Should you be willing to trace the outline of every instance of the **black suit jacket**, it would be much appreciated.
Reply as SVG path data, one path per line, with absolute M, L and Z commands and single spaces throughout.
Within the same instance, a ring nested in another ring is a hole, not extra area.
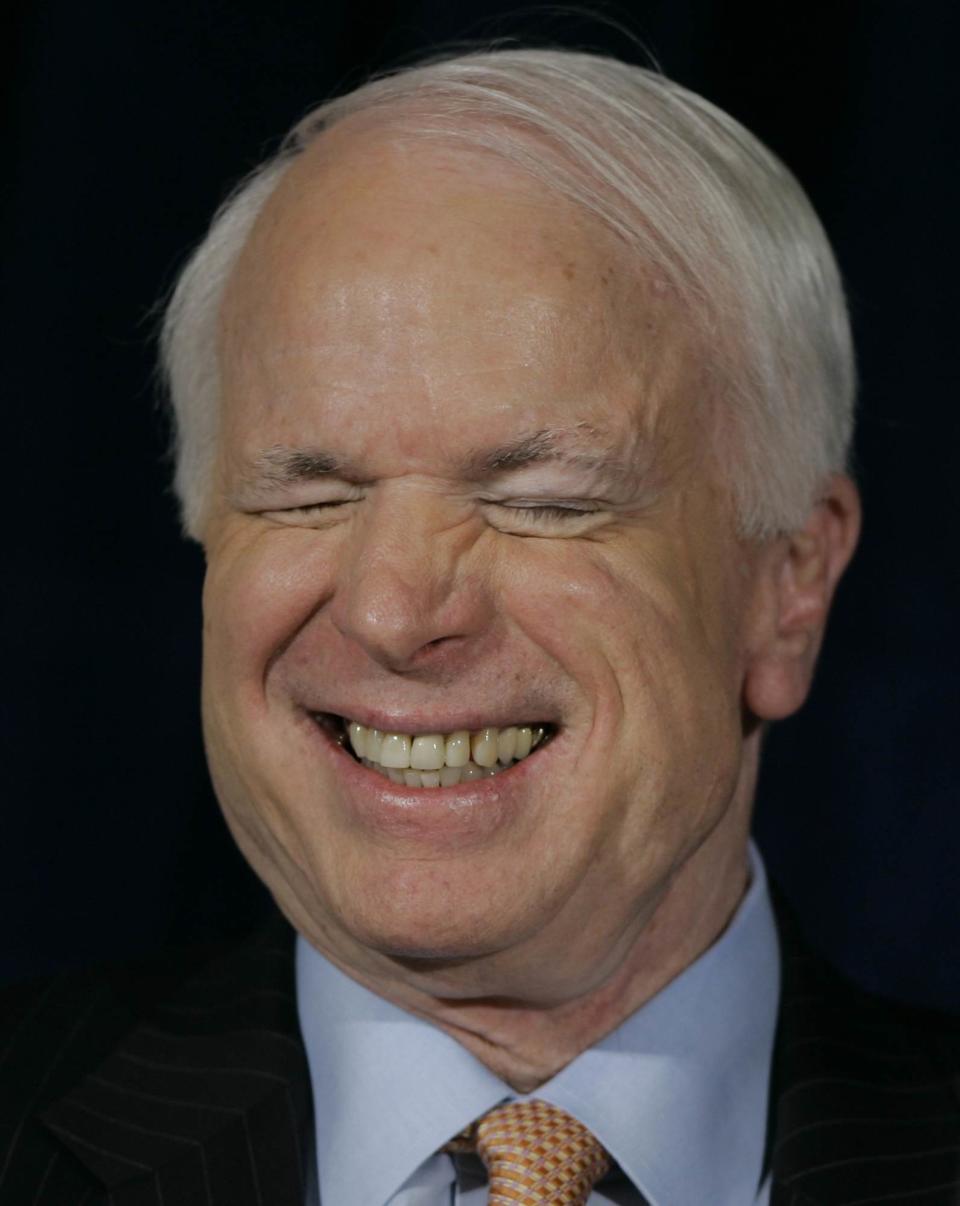
M 250 941 L 220 955 L 199 952 L 163 966 L 98 975 L 71 975 L 40 985 L 6 991 L 0 1035 L 0 1204 L 6 1206 L 303 1206 L 312 1112 L 308 1071 L 296 1020 L 292 931 L 275 918 Z M 960 1202 L 960 1046 L 956 1025 L 939 1015 L 882 1002 L 853 988 L 805 949 L 791 921 L 782 917 L 783 987 L 772 1082 L 768 1156 L 773 1173 L 772 1206 L 851 1206 L 868 1203 L 955 1206 Z

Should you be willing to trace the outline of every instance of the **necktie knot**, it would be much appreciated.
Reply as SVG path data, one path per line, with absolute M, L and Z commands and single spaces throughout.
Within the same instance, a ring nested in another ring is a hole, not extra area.
M 473 1149 L 480 1157 L 489 1173 L 488 1203 L 492 1206 L 584 1206 L 594 1185 L 610 1169 L 609 1157 L 594 1135 L 570 1114 L 546 1102 L 535 1099 L 504 1104 L 487 1113 L 447 1147 L 454 1150 Z

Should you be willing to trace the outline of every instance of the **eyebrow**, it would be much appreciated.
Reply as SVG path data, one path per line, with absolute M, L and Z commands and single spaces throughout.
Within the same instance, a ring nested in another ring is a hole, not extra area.
M 595 450 L 587 447 L 577 429 L 593 431 L 587 424 L 581 423 L 572 428 L 542 429 L 492 449 L 481 450 L 467 456 L 461 466 L 465 476 L 476 479 L 485 479 L 521 469 L 529 465 L 548 463 L 560 463 L 618 478 L 635 471 L 634 467 L 605 451 Z
M 303 449 L 276 445 L 261 452 L 253 461 L 251 478 L 255 484 L 295 484 L 341 473 L 345 467 L 343 460 L 329 452 L 316 449 Z
M 467 480 L 482 481 L 508 474 L 534 464 L 559 463 L 599 474 L 617 481 L 637 474 L 637 464 L 612 456 L 609 451 L 587 447 L 583 439 L 584 430 L 596 435 L 591 425 L 579 423 L 567 428 L 540 429 L 493 448 L 479 449 L 467 454 L 459 463 L 460 472 Z M 248 485 L 258 488 L 274 485 L 292 485 L 334 476 L 358 484 L 369 479 L 346 460 L 330 451 L 316 448 L 299 448 L 276 445 L 261 452 L 252 462 L 250 475 L 245 475 Z

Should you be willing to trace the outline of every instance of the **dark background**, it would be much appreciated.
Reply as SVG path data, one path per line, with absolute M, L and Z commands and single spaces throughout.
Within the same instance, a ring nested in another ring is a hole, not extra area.
M 11 979 L 243 929 L 263 906 L 263 896 L 230 844 L 207 783 L 197 719 L 201 553 L 180 540 L 163 457 L 166 435 L 152 378 L 154 305 L 231 182 L 257 162 L 307 107 L 375 70 L 452 39 L 511 37 L 603 49 L 643 62 L 642 43 L 671 75 L 724 106 L 767 141 L 796 171 L 824 219 L 848 282 L 863 379 L 857 461 L 867 510 L 863 545 L 840 595 L 814 695 L 803 714 L 774 731 L 761 786 L 757 832 L 770 866 L 815 944 L 864 984 L 903 998 L 960 1009 L 957 621 L 957 168 L 957 5 L 942 3 L 775 4 L 653 0 L 601 11 L 629 28 L 629 37 L 606 20 L 473 0 L 236 3 L 223 0 L 54 0 L 16 6 L 0 49 L 5 101 L 0 329 L 6 444 L 3 457 L 3 739 L 4 801 L 0 845 L 3 924 L 0 978 Z

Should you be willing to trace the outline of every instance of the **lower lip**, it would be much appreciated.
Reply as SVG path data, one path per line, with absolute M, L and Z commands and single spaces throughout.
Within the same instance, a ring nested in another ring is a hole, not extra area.
M 352 822 L 379 835 L 420 843 L 465 846 L 490 839 L 516 819 L 528 800 L 532 774 L 549 758 L 557 736 L 535 753 L 492 776 L 448 787 L 424 788 L 407 788 L 362 765 L 326 730 L 309 716 L 311 729 L 330 757 L 343 791 L 343 799 Z

